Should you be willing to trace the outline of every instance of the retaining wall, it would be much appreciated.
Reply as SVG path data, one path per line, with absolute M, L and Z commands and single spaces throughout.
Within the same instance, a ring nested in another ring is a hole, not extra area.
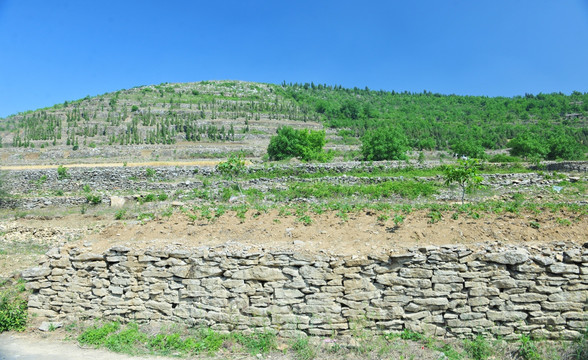
M 303 254 L 295 252 L 248 252 L 243 250 L 209 249 L 133 250 L 118 245 L 101 254 L 82 253 L 77 248 L 69 251 L 52 249 L 41 266 L 22 272 L 32 293 L 29 299 L 29 311 L 51 319 L 120 318 L 124 321 L 170 320 L 196 326 L 208 326 L 221 331 L 266 329 L 273 328 L 283 336 L 316 335 L 330 336 L 348 334 L 358 328 L 387 332 L 408 329 L 438 336 L 463 337 L 481 333 L 487 336 L 517 337 L 524 333 L 545 338 L 575 338 L 588 325 L 588 249 L 561 245 L 552 248 L 488 248 L 474 251 L 461 246 L 425 247 L 402 255 L 374 256 L 366 258 Z

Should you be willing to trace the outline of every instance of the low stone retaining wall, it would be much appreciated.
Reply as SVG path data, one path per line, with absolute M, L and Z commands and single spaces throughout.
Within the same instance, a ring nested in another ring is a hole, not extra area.
M 361 329 L 391 332 L 406 329 L 445 337 L 467 337 L 478 333 L 493 337 L 518 338 L 522 333 L 545 338 L 576 338 L 588 323 L 588 249 L 560 244 L 542 248 L 501 248 L 497 246 L 474 250 L 460 246 L 426 247 L 401 255 L 358 257 L 345 257 L 322 254 L 314 255 L 285 251 L 252 251 L 217 248 L 150 250 L 137 250 L 116 246 L 101 254 L 82 253 L 79 249 L 64 250 L 52 249 L 41 266 L 22 272 L 33 292 L 29 299 L 29 311 L 52 319 L 109 318 L 140 322 L 166 320 L 180 322 L 195 326 L 208 326 L 220 331 L 273 329 L 283 336 L 315 335 L 330 336 L 349 334 Z

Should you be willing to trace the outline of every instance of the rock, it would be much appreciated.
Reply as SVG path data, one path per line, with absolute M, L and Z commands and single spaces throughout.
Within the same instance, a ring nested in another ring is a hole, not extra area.
M 47 267 L 35 267 L 23 271 L 22 273 L 22 277 L 26 279 L 30 279 L 39 278 L 45 277 L 51 274 L 51 269 Z
M 554 264 L 549 266 L 549 269 L 552 273 L 557 274 L 579 274 L 580 271 L 578 265 L 560 263 L 556 263 Z
M 253 280 L 266 281 L 270 281 L 285 280 L 286 278 L 282 272 L 278 269 L 261 266 L 257 266 L 249 269 L 243 270 L 239 270 L 233 273 L 232 278 L 234 279 Z
M 38 329 L 45 332 L 48 331 L 52 331 L 63 326 L 63 323 L 61 322 L 42 322 Z
M 116 196 L 111 196 L 110 199 L 110 206 L 114 208 L 122 208 L 125 204 L 126 201 L 124 197 Z
M 493 262 L 501 264 L 512 265 L 521 264 L 527 261 L 529 257 L 528 253 L 523 250 L 511 250 L 503 252 L 487 254 L 483 257 L 485 261 Z

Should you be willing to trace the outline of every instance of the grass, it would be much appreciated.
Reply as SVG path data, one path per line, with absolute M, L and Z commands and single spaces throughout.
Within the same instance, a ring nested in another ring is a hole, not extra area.
M 237 344 L 244 350 L 253 355 L 268 353 L 276 348 L 276 337 L 274 333 L 268 331 L 264 332 L 255 332 L 251 334 L 240 333 L 222 334 L 210 329 L 202 329 L 188 333 L 173 332 L 152 334 L 148 331 L 142 331 L 136 323 L 130 323 L 124 326 L 118 322 L 114 321 L 101 324 L 96 324 L 86 329 L 76 338 L 80 344 L 98 348 L 103 347 L 115 352 L 136 355 L 149 354 L 167 356 L 188 356 L 200 354 L 207 354 L 212 355 L 218 352 L 223 344 Z
M 0 333 L 11 330 L 16 331 L 23 331 L 25 330 L 28 318 L 27 303 L 27 293 L 23 279 L 10 279 L 8 280 L 4 280 L 0 285 Z

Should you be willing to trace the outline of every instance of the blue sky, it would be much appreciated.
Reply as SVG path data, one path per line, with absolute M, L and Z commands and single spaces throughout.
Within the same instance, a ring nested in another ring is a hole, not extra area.
M 140 85 L 226 79 L 275 83 L 288 82 L 313 82 L 374 89 L 420 92 L 424 90 L 447 94 L 502 96 L 522 95 L 526 93 L 588 91 L 588 0 L 398 1 L 347 1 L 343 0 L 249 1 L 124 1 L 0 0 L 0 117 L 19 112 Z

